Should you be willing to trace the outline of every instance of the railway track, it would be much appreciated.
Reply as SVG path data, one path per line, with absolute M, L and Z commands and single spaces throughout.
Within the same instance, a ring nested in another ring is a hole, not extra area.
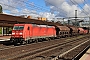
M 6 42 L 1 42 L 0 45 L 0 50 L 4 50 L 14 48 L 24 46 L 26 45 L 17 45 L 15 46 L 9 42 L 4 41 Z M 61 40 L 64 40 L 62 37 Z M 42 41 L 45 42 L 49 42 L 47 41 Z M 41 43 L 43 42 L 39 42 L 37 43 Z M 30 44 L 34 44 L 36 43 L 32 43 Z M 70 38 L 69 36 L 68 39 Z M 56 40 L 58 40 L 57 38 Z M 29 43 L 28 45 L 30 45 Z
M 46 52 L 53 52 L 53 49 L 55 51 L 55 49 L 58 49 L 59 48 L 61 51 L 63 48 L 61 46 L 66 45 L 68 43 L 72 42 L 73 40 L 80 39 L 80 38 L 85 38 L 84 36 L 79 36 L 78 38 L 72 38 L 70 39 L 70 38 L 66 39 L 66 38 L 60 40 L 53 40 L 48 42 L 41 42 L 41 43 L 37 43 L 37 44 L 34 43 L 34 44 L 29 44 L 24 46 L 15 47 L 15 48 L 9 48 L 9 49 L 7 49 L 0 51 L 1 53 L 0 53 L 0 60 L 4 59 L 5 60 L 6 59 L 6 60 L 9 60 L 10 59 L 10 60 L 20 60 L 21 59 L 21 60 L 25 60 L 25 59 L 39 58 L 39 57 L 42 58 L 43 57 L 43 58 L 47 58 L 48 57 L 47 55 L 44 55 L 44 53 L 46 53 Z M 56 57 L 57 56 L 51 55 L 52 57 Z M 72 46 L 70 44 L 66 46 Z M 58 55 L 57 53 L 55 55 Z M 29 48 L 31 48 L 29 49 Z M 9 51 L 7 52 L 7 51 Z M 41 55 L 41 54 L 43 54 Z M 78 40 L 77 40 L 78 41 Z M 60 48 L 59 47 L 60 47 Z M 11 56 L 12 56 L 12 57 Z M 50 57 L 50 56 L 49 56 Z
M 80 43 L 82 44 L 79 44 L 71 49 L 67 51 L 62 54 L 58 55 L 58 59 L 67 60 L 79 60 L 80 56 L 78 55 L 82 53 L 81 52 L 85 50 L 89 45 L 90 41 L 90 38 L 89 40 L 85 40 L 87 41 Z M 55 60 L 55 58 L 53 59 Z M 57 57 L 56 56 L 56 58 L 57 58 Z
M 86 39 L 82 41 L 83 38 L 82 39 L 74 40 L 74 41 L 69 41 L 69 42 L 62 43 L 61 45 L 58 45 L 57 47 L 54 47 L 47 50 L 44 50 L 43 51 L 39 53 L 39 52 L 35 53 L 35 55 L 31 55 L 29 54 L 29 56 L 27 55 L 26 57 L 24 56 L 25 58 L 22 58 L 21 60 L 30 60 L 31 59 L 31 60 L 37 60 L 37 58 L 42 59 L 42 60 L 57 60 L 58 57 L 61 57 L 64 56 L 64 54 L 67 54 L 68 52 L 75 49 L 75 48 L 72 48 L 81 43 L 90 41 L 89 39 L 88 41 L 84 41 L 88 39 Z M 20 56 L 19 58 L 21 58 Z M 72 49 L 70 50 L 70 49 Z M 60 51 L 60 50 L 62 50 Z M 59 54 L 61 54 L 59 55 Z M 57 57 L 57 56 L 59 56 Z M 81 41 L 80 40 L 81 40 Z M 78 42 L 78 43 L 77 43 Z M 78 47 L 78 46 L 77 46 Z M 69 51 L 68 51 L 69 50 Z M 68 52 L 67 51 L 68 51 Z M 23 57 L 23 56 L 22 56 Z

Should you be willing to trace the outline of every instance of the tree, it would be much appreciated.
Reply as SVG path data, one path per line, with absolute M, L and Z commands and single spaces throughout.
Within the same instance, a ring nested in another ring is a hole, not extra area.
M 2 13 L 2 6 L 0 4 L 0 13 Z

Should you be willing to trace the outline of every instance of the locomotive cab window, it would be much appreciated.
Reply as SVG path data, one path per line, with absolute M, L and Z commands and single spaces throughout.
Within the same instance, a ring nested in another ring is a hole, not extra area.
M 23 30 L 24 28 L 24 26 L 14 26 L 13 30 Z

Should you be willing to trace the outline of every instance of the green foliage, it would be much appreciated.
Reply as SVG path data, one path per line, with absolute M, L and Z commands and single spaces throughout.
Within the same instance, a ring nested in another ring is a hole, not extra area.
M 12 28 L 9 28 L 9 31 L 6 32 L 11 34 Z M 2 27 L 0 27 L 0 34 L 2 34 Z M 5 26 L 4 29 L 6 29 Z
M 2 6 L 0 4 L 0 13 L 2 13 Z
M 2 28 L 0 26 L 0 34 L 2 34 Z

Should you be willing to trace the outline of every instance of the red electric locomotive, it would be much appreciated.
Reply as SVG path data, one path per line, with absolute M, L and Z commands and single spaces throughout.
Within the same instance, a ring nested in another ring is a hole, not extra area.
M 34 41 L 38 41 L 38 39 L 43 38 L 57 37 L 56 36 L 56 31 L 54 26 L 41 25 L 31 24 L 15 24 L 13 30 L 12 29 L 12 34 L 10 40 L 10 41 L 14 43 L 14 44 L 19 43 L 23 44 L 28 43 L 34 40 Z

